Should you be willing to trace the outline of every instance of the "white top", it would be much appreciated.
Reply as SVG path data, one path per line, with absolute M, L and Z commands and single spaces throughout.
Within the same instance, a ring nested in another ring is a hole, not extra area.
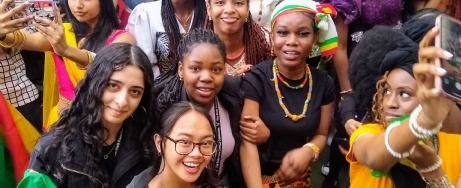
M 133 34 L 136 40 L 137 47 L 140 47 L 147 56 L 153 67 L 154 78 L 158 77 L 162 73 L 166 71 L 173 63 L 168 56 L 170 51 L 169 48 L 169 41 L 164 29 L 163 22 L 161 15 L 161 4 L 162 0 L 149 2 L 139 4 L 132 12 L 127 23 L 126 30 Z M 187 33 L 178 20 L 177 21 L 181 34 Z M 190 19 L 194 20 L 194 14 Z M 189 27 L 190 27 L 194 24 L 191 23 Z
M 218 100 L 218 106 L 220 118 L 221 133 L 222 143 L 222 149 L 220 165 L 219 170 L 219 175 L 223 172 L 226 159 L 230 157 L 233 152 L 235 145 L 235 141 L 233 136 L 232 133 L 228 111 L 224 108 Z M 215 115 L 214 108 L 212 108 L 209 112 L 209 113 L 213 120 L 213 123 L 215 120 Z
M 29 103 L 35 100 L 39 97 L 38 91 L 35 85 L 30 81 L 26 75 L 26 69 L 25 64 L 21 55 L 18 50 L 12 50 L 14 51 L 10 54 L 0 52 L 0 90 L 4 97 L 15 107 L 19 107 Z
M 250 10 L 253 20 L 258 23 L 266 29 L 269 31 L 271 31 L 270 25 L 271 17 L 272 12 L 275 7 L 275 5 L 281 0 L 256 0 L 251 2 L 250 1 L 249 7 L 250 5 Z M 259 16 L 260 18 L 259 13 L 261 10 L 260 5 L 261 1 L 263 6 L 262 11 L 261 18 L 259 22 L 258 22 Z

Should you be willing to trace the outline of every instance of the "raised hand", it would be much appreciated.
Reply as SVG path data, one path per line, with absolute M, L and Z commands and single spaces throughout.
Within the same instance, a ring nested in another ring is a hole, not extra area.
M 24 17 L 13 19 L 14 18 L 16 14 L 20 14 L 22 12 L 29 6 L 28 2 L 23 3 L 8 11 L 6 10 L 8 6 L 13 0 L 5 0 L 0 3 L 0 38 L 4 37 L 6 35 L 24 27 L 29 20 L 33 19 L 33 15 L 27 15 L 29 16 L 24 15 Z

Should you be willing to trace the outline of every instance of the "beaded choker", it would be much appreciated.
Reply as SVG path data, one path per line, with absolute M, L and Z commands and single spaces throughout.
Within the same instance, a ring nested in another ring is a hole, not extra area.
M 287 82 L 285 81 L 279 72 L 278 67 L 278 65 L 275 59 L 274 62 L 274 72 L 277 76 L 278 79 L 286 86 L 292 89 L 302 89 L 305 85 L 306 84 L 309 77 L 310 72 L 309 67 L 306 63 L 305 69 L 305 73 L 304 80 L 300 85 L 296 86 L 292 86 Z
M 299 89 L 303 87 L 307 79 L 309 79 L 309 89 L 307 95 L 307 97 L 304 103 L 303 110 L 302 114 L 299 115 L 291 114 L 288 110 L 283 102 L 283 97 L 280 90 L 278 85 L 278 81 L 277 77 L 281 78 L 278 71 L 277 64 L 276 60 L 274 60 L 273 69 L 273 78 L 272 80 L 274 83 L 275 88 L 279 103 L 281 107 L 285 113 L 286 117 L 290 118 L 291 120 L 295 122 L 303 118 L 304 118 L 308 108 L 308 104 L 311 98 L 311 95 L 313 82 L 310 70 L 307 64 L 306 67 L 306 72 L 305 81 L 299 86 L 294 87 L 287 84 L 284 84 L 288 87 L 294 89 Z M 284 82 L 283 80 L 280 81 Z M 298 87 L 300 88 L 295 88 Z

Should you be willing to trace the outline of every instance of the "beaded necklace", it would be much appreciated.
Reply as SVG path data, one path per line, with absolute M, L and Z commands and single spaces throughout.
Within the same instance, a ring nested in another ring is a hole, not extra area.
M 304 80 L 301 84 L 296 86 L 292 86 L 287 82 L 285 81 L 279 72 L 278 67 L 278 65 L 275 59 L 274 61 L 274 65 L 273 65 L 275 69 L 274 68 L 274 73 L 276 74 L 278 79 L 286 86 L 292 89 L 302 89 L 305 85 L 306 84 L 309 77 L 309 71 L 310 71 L 308 66 L 306 63 L 305 69 L 305 73 Z
M 291 120 L 295 122 L 303 118 L 304 118 L 308 108 L 308 104 L 311 98 L 311 95 L 313 82 L 310 70 L 306 64 L 306 74 L 309 79 L 309 89 L 307 95 L 307 97 L 304 103 L 303 110 L 302 114 L 299 115 L 291 114 L 288 110 L 283 102 L 283 97 L 279 88 L 278 83 L 277 75 L 278 75 L 277 63 L 275 59 L 274 61 L 273 68 L 273 78 L 272 80 L 274 83 L 275 88 L 279 103 L 281 107 L 285 113 L 286 117 L 290 118 Z

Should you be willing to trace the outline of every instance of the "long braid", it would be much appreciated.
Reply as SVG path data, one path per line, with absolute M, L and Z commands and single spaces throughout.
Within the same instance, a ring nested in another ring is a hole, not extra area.
M 163 21 L 163 25 L 165 29 L 169 42 L 169 59 L 174 59 L 176 56 L 176 50 L 180 40 L 182 38 L 175 14 L 175 10 L 173 4 L 171 0 L 162 0 L 161 16 Z M 206 5 L 204 0 L 194 0 L 194 18 L 192 22 L 192 26 L 191 29 L 197 28 L 201 28 L 203 26 L 206 15 Z M 171 67 L 173 65 L 163 65 L 167 67 Z M 171 61 L 174 62 L 176 61 Z
M 271 57 L 270 54 L 270 45 L 267 40 L 262 26 L 258 25 L 252 18 L 251 13 L 249 13 L 249 18 L 244 25 L 244 34 L 245 56 L 245 63 L 248 64 L 255 65 L 266 60 Z
M 247 22 L 245 22 L 243 26 L 244 32 L 244 37 L 243 37 L 245 48 L 245 63 L 248 64 L 255 65 L 266 60 L 270 58 L 270 49 L 271 43 L 270 45 L 266 38 L 265 32 L 270 33 L 264 29 L 264 28 L 255 22 L 252 17 L 250 12 L 248 16 Z M 213 30 L 213 21 L 206 18 L 205 26 L 204 28 L 208 29 Z

